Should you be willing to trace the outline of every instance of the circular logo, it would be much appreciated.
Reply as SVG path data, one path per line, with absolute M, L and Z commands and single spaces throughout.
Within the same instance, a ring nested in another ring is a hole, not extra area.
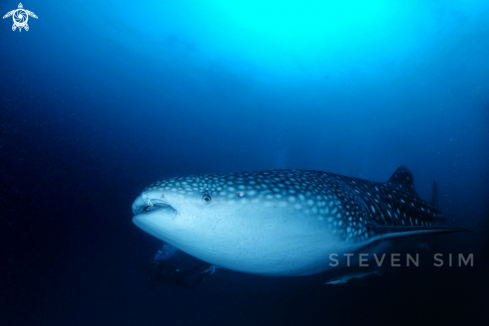
M 21 9 L 19 9 L 14 13 L 13 18 L 15 25 L 19 27 L 23 27 L 26 25 L 28 20 L 28 16 L 25 10 Z

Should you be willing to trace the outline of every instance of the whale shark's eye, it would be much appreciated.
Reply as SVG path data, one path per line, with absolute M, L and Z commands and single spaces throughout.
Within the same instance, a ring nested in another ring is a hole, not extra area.
M 203 203 L 205 204 L 209 204 L 211 201 L 211 196 L 208 194 L 204 194 L 202 198 Z

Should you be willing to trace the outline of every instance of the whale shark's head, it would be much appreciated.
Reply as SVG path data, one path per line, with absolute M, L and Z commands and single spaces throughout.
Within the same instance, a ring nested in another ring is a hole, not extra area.
M 222 196 L 227 196 L 222 192 L 224 185 L 218 186 L 219 180 L 204 176 L 190 176 L 173 178 L 157 182 L 147 187 L 133 203 L 132 208 L 134 214 L 133 221 L 140 228 L 150 234 L 183 250 L 187 249 L 193 252 L 201 246 L 198 242 L 206 241 L 205 237 L 216 224 L 215 214 L 223 204 Z

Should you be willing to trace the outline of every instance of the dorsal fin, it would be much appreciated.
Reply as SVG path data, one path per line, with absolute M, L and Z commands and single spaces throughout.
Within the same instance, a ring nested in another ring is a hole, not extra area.
M 387 182 L 400 187 L 404 190 L 404 191 L 409 192 L 415 193 L 414 183 L 414 179 L 412 174 L 408 168 L 401 166 L 394 173 Z

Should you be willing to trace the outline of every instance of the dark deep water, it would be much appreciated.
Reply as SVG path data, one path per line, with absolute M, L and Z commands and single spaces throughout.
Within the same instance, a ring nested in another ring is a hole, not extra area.
M 24 2 L 24 8 L 33 11 L 40 19 L 29 18 L 30 31 L 13 32 L 11 16 L 0 23 L 0 325 L 350 325 L 362 323 L 373 325 L 452 325 L 462 324 L 487 325 L 489 318 L 489 206 L 489 7 L 485 1 L 408 1 L 402 5 L 377 0 L 366 5 L 351 0 L 348 7 L 303 3 L 299 6 L 236 1 L 236 9 L 225 1 L 152 1 L 141 3 L 126 1 Z M 441 209 L 451 225 L 467 227 L 476 232 L 438 237 L 438 252 L 474 254 L 474 267 L 434 268 L 428 263 L 419 268 L 402 268 L 385 275 L 326 287 L 322 275 L 297 278 L 275 278 L 244 274 L 221 269 L 196 288 L 190 290 L 161 285 L 152 291 L 139 263 L 150 261 L 161 243 L 132 225 L 131 203 L 144 187 L 159 179 L 177 175 L 285 168 L 322 170 L 383 182 L 402 164 L 410 168 L 416 179 L 416 187 L 422 198 L 429 199 L 433 179 L 439 183 Z M 18 7 L 17 1 L 1 1 L 1 15 Z

